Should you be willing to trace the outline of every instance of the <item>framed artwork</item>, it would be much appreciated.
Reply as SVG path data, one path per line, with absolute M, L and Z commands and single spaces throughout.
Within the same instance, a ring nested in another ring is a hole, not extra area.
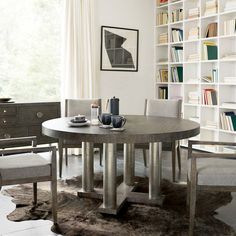
M 101 50 L 100 69 L 104 71 L 125 71 L 138 72 L 138 53 L 139 35 L 139 31 L 135 29 L 121 28 L 117 27 L 105 26 L 101 26 Z

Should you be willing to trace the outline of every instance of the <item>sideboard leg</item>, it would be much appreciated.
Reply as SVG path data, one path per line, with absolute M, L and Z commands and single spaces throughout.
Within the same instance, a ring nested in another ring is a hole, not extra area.
M 129 186 L 135 185 L 134 184 L 135 166 L 135 159 L 134 144 L 126 144 L 128 143 L 124 144 L 124 183 Z
M 159 198 L 160 196 L 160 191 L 161 173 L 161 157 L 162 143 L 160 142 L 156 142 L 154 143 L 150 143 L 149 146 L 149 199 L 150 199 L 154 200 Z
M 94 190 L 94 155 L 93 151 L 94 147 L 94 144 L 89 142 L 82 142 L 82 191 L 89 192 L 93 192 Z

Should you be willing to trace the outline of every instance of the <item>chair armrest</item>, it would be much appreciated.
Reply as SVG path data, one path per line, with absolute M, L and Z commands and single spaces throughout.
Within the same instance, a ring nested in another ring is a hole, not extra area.
M 0 145 L 3 147 L 5 144 L 7 149 L 7 145 L 17 143 L 17 144 L 20 143 L 18 144 L 25 143 L 31 143 L 31 144 L 34 148 L 37 144 L 37 137 L 35 136 L 30 136 L 26 137 L 12 138 L 4 139 L 0 139 Z

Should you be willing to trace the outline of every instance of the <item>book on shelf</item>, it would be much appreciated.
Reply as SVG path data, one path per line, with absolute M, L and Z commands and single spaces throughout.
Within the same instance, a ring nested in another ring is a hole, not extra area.
M 221 128 L 225 130 L 232 131 L 236 131 L 236 116 L 234 111 L 230 111 L 226 112 L 222 112 L 220 115 L 220 118 Z
M 227 20 L 224 21 L 224 35 L 232 35 L 236 34 L 236 17 L 235 19 Z
M 157 81 L 160 82 L 168 82 L 168 69 L 159 69 L 157 73 L 158 73 L 157 76 Z
M 168 43 L 168 33 L 166 32 L 159 34 L 159 44 L 163 44 Z
M 175 62 L 182 62 L 183 60 L 183 47 L 181 46 L 173 46 L 171 49 L 172 61 Z
M 199 12 L 200 14 L 199 9 L 198 7 L 195 8 L 190 8 L 188 11 L 188 19 L 196 18 L 199 17 Z
M 199 99 L 200 101 L 199 96 L 199 95 L 198 91 L 192 91 L 188 92 L 188 103 L 193 104 L 199 104 Z
M 213 22 L 213 23 L 208 24 L 206 30 L 205 37 L 207 38 L 212 37 L 216 37 L 217 35 L 217 29 L 218 25 L 217 22 Z
M 205 105 L 217 105 L 217 93 L 215 89 L 210 88 L 208 89 L 203 89 L 202 98 L 202 103 Z
M 205 16 L 212 15 L 212 14 L 216 14 L 218 10 L 217 1 L 218 0 L 208 0 L 207 2 L 206 0 L 205 7 Z
M 234 0 L 226 0 L 225 4 L 224 11 L 231 11 L 236 10 L 236 1 Z
M 188 40 L 194 40 L 199 38 L 199 27 L 193 27 L 189 30 L 188 35 Z
M 218 59 L 218 48 L 215 42 L 211 41 L 207 41 L 203 42 L 203 55 L 202 53 L 203 58 L 201 59 L 206 60 L 214 60 Z
M 159 86 L 158 91 L 159 89 L 159 99 L 168 99 L 168 87 L 166 86 Z
M 214 83 L 218 81 L 218 69 L 212 69 L 212 72 L 210 76 L 202 76 L 202 81 L 205 82 L 210 83 Z
M 224 83 L 229 83 L 236 84 L 236 76 L 234 77 L 224 77 Z
M 168 4 L 168 0 L 157 0 L 157 5 L 161 6 L 166 5 Z
M 182 42 L 183 40 L 183 30 L 178 28 L 173 28 L 171 29 L 172 35 L 172 42 Z
M 172 11 L 171 14 L 171 21 L 172 23 L 180 21 L 184 20 L 183 19 L 183 9 L 176 9 Z
M 236 109 L 236 102 L 223 102 L 222 104 L 222 108 L 223 107 L 231 109 Z
M 183 82 L 183 66 L 178 66 L 176 67 L 171 67 L 171 72 L 172 82 L 181 83 Z
M 162 11 L 164 12 L 159 12 L 161 13 L 157 14 L 157 25 L 163 25 L 168 24 L 168 12 L 166 11 Z

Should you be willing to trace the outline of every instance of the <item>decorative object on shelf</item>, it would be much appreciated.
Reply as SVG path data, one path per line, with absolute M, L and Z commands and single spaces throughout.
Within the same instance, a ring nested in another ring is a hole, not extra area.
M 235 35 L 236 33 L 236 17 L 235 19 L 227 20 L 224 21 L 224 35 Z
M 212 15 L 217 13 L 218 9 L 217 0 L 208 0 L 207 2 L 206 0 L 205 7 L 205 16 L 207 16 Z
M 139 30 L 135 29 L 123 28 L 107 26 L 101 26 L 101 65 L 100 69 L 106 71 L 127 71 L 138 72 L 138 54 L 139 34 Z
M 203 42 L 203 58 L 201 59 L 206 60 L 217 60 L 218 58 L 218 48 L 215 42 L 211 41 L 207 41 Z
M 217 35 L 217 31 L 218 23 L 216 22 L 215 22 L 208 24 L 208 25 L 206 29 L 206 33 L 205 36 L 206 38 L 213 37 L 217 37 L 218 33 Z

